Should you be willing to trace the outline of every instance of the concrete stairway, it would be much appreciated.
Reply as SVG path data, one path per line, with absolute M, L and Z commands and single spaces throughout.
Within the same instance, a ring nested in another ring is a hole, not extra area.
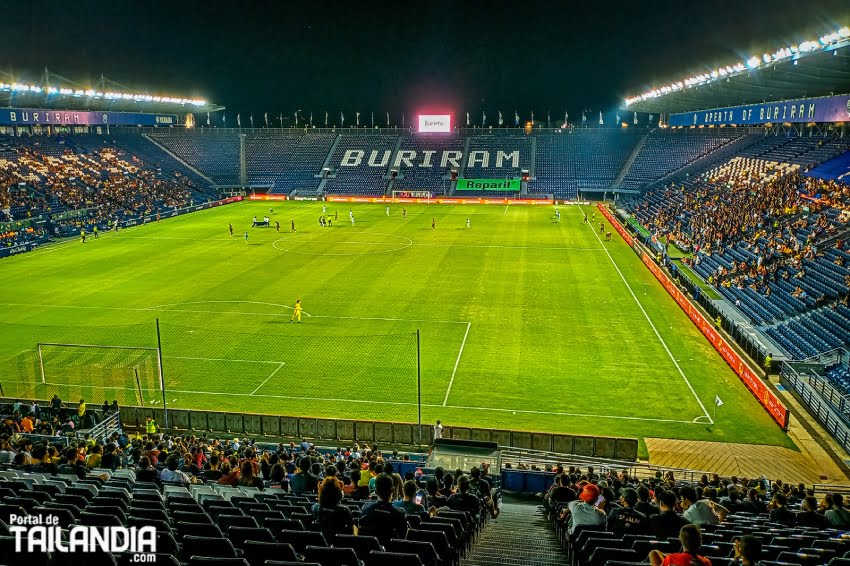
M 466 558 L 461 561 L 461 566 L 526 566 L 530 565 L 541 566 L 566 565 L 566 556 L 560 547 L 553 532 L 546 523 L 545 518 L 538 508 L 536 503 L 503 503 L 499 517 L 490 521 Z

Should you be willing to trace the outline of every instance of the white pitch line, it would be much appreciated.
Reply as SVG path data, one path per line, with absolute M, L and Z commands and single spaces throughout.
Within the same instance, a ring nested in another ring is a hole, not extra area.
M 646 417 L 639 417 L 599 414 L 546 411 L 523 409 L 514 409 L 491 407 L 463 406 L 428 404 L 423 403 L 422 407 L 438 409 L 472 410 L 486 412 L 493 412 L 571 417 L 656 422 L 682 424 L 703 424 L 689 420 L 669 419 Z M 294 396 L 259 394 L 168 389 L 170 393 L 216 396 L 246 397 L 276 399 L 280 400 L 323 401 L 334 403 L 352 403 L 372 405 L 409 406 L 416 407 L 417 403 L 407 402 L 384 401 L 304 396 Z M 116 390 L 137 391 L 132 387 L 115 387 L 84 384 L 85 387 L 93 389 Z M 5 383 L 32 385 L 32 382 L 12 381 L 6 381 Z M 68 384 L 47 383 L 43 385 L 56 386 L 68 386 Z
M 442 406 L 446 407 L 448 398 L 451 391 L 457 370 L 465 345 L 471 326 L 471 323 L 467 323 L 467 327 L 465 332 L 453 370 L 450 381 L 448 385 Z
M 504 215 L 506 215 L 508 210 L 509 205 L 506 205 L 504 212 Z
M 209 361 L 222 361 L 235 362 L 248 363 L 269 364 L 273 365 L 278 364 L 283 364 L 286 362 L 282 362 L 265 360 L 238 359 L 220 358 L 200 357 L 180 356 L 163 356 L 163 359 L 181 359 L 186 360 Z
M 251 395 L 253 395 L 269 381 L 285 364 L 285 362 L 280 362 L 279 366 L 256 388 L 252 391 Z
M 650 318 L 647 312 L 639 300 L 605 245 L 595 230 L 593 226 L 588 225 L 598 241 L 603 247 L 606 254 L 634 300 L 638 306 L 671 360 L 680 375 L 703 411 L 704 415 L 708 420 L 709 424 L 714 424 L 713 420 L 691 384 L 656 327 Z M 579 206 L 579 210 L 583 213 L 583 210 Z
M 422 243 L 413 243 L 412 246 L 427 247 L 447 247 L 470 248 L 485 248 L 508 249 L 546 250 L 567 251 L 603 251 L 603 248 L 587 248 L 579 247 L 557 246 L 520 246 L 498 245 L 457 244 Z

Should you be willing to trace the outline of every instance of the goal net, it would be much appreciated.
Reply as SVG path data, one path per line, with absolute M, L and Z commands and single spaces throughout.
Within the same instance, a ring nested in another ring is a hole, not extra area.
M 64 400 L 84 399 L 98 402 L 117 400 L 120 405 L 145 405 L 161 402 L 161 379 L 158 348 L 149 347 L 48 343 L 39 342 L 37 346 L 38 376 L 42 389 L 49 398 L 57 394 Z

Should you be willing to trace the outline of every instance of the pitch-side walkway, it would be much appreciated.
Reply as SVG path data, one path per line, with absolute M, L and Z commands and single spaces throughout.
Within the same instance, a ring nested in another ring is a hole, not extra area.
M 847 482 L 847 479 L 835 463 L 825 454 L 815 457 L 807 451 L 808 446 L 804 443 L 800 452 L 788 448 L 773 446 L 647 438 L 646 442 L 649 455 L 649 463 L 653 465 L 686 468 L 714 472 L 726 477 L 733 475 L 743 478 L 755 478 L 765 475 L 769 480 L 778 479 L 794 483 L 803 482 L 807 484 Z

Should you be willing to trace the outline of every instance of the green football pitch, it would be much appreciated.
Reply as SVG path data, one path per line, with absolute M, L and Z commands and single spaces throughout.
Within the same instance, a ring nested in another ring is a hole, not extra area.
M 173 407 L 307 416 L 417 422 L 417 367 L 421 378 L 422 421 L 453 425 L 585 434 L 693 439 L 793 445 L 616 233 L 609 243 L 599 231 L 600 213 L 589 226 L 581 218 L 591 207 L 561 207 L 561 222 L 555 222 L 553 207 L 436 205 L 404 206 L 358 205 L 328 203 L 329 216 L 339 215 L 331 228 L 318 226 L 323 203 L 273 203 L 272 228 L 251 228 L 251 219 L 269 214 L 269 202 L 243 202 L 101 236 L 98 240 L 64 242 L 0 261 L 3 285 L 0 381 L 6 396 L 81 395 L 100 405 L 104 399 L 161 406 L 155 350 L 155 319 L 160 319 L 166 401 Z M 289 323 L 296 298 L 303 301 L 302 323 Z M 124 346 L 130 349 L 50 346 L 38 343 Z M 715 415 L 715 395 L 725 402 Z

